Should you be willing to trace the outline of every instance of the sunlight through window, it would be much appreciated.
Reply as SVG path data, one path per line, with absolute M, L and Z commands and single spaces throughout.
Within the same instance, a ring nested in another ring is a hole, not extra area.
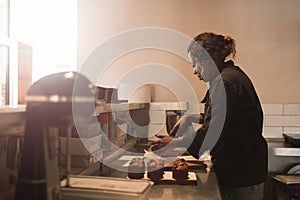
M 40 1 L 32 0 L 15 0 L 15 5 L 12 9 L 15 21 L 14 28 L 14 32 L 15 36 L 19 41 L 31 46 L 33 50 L 32 75 L 32 80 L 33 82 L 46 75 L 62 71 L 72 71 L 76 70 L 77 22 L 77 1 L 73 0 L 38 0 Z

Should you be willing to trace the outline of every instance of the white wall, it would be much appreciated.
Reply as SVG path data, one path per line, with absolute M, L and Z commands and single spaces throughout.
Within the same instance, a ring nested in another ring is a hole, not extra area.
M 115 35 L 134 28 L 147 27 L 162 27 L 176 30 L 192 37 L 201 32 L 210 31 L 232 36 L 237 41 L 237 56 L 236 61 L 248 74 L 252 79 L 255 86 L 263 103 L 267 104 L 278 103 L 300 103 L 300 97 L 299 87 L 300 83 L 300 26 L 300 1 L 294 0 L 250 0 L 229 0 L 225 1 L 219 0 L 131 0 L 78 0 L 78 69 L 83 64 L 85 60 L 98 45 Z M 169 53 L 152 50 L 145 50 L 130 53 L 114 61 L 104 76 L 103 84 L 114 86 L 121 76 L 135 66 L 150 62 L 163 63 L 181 72 L 189 81 L 193 88 L 198 94 L 199 101 L 204 94 L 206 86 L 198 81 L 193 75 L 190 66 L 183 59 Z M 155 96 L 158 100 L 169 99 L 160 94 L 160 88 Z

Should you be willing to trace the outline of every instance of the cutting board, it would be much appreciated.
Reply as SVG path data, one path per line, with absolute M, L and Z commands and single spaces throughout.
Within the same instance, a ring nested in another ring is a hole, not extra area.
M 291 175 L 277 175 L 273 177 L 275 179 L 285 184 L 300 184 L 300 177 L 298 174 L 297 176 Z
M 150 180 L 147 176 L 147 171 L 145 174 L 143 179 L 141 180 L 148 180 L 152 181 L 156 184 L 165 184 L 182 185 L 197 185 L 197 177 L 195 172 L 188 172 L 188 179 L 181 181 L 177 181 L 177 180 L 172 178 L 172 171 L 164 171 L 164 175 L 162 179 L 153 181 L 154 180 Z

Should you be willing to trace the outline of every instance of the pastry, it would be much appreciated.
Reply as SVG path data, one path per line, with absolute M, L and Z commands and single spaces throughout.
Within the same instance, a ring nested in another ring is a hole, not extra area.
M 149 179 L 154 180 L 158 180 L 163 178 L 164 170 L 164 161 L 160 159 L 150 159 L 147 163 L 147 175 Z
M 134 158 L 130 161 L 128 168 L 128 177 L 132 179 L 142 179 L 144 177 L 145 171 L 145 164 L 143 159 L 138 157 Z
M 172 169 L 172 177 L 175 179 L 180 181 L 188 179 L 188 166 L 187 162 L 183 159 L 177 159 L 177 160 L 173 162 Z

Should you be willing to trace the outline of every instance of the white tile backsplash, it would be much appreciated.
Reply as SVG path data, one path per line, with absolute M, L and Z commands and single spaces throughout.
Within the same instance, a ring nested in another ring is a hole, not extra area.
M 283 138 L 282 133 L 300 133 L 300 104 L 261 104 L 264 112 L 264 119 L 263 136 L 267 138 Z M 149 125 L 149 135 L 154 135 L 160 132 L 166 132 L 165 124 L 166 122 L 166 114 L 164 109 L 162 109 L 155 105 L 154 104 L 150 110 L 150 117 L 151 121 Z
M 275 116 L 271 115 L 269 116 L 265 116 L 265 121 L 264 126 L 300 126 L 300 116 Z
M 264 122 L 263 133 L 264 137 L 269 138 L 282 138 L 282 134 L 285 133 L 300 133 L 300 104 L 263 104 L 262 107 L 263 107 L 264 115 Z
M 282 115 L 283 113 L 283 104 L 262 104 L 262 108 L 263 108 L 264 115 Z
M 300 133 L 300 127 L 283 127 L 283 132 L 286 133 Z
M 268 115 L 270 116 L 266 115 L 265 117 L 264 126 L 284 126 L 284 118 L 283 116 L 279 116 L 278 114 L 278 116 Z
M 300 115 L 300 104 L 284 104 L 283 109 L 283 114 L 286 115 Z
M 267 138 L 282 138 L 283 136 L 282 137 L 283 131 L 283 127 L 263 127 L 263 136 Z
M 299 126 L 300 128 L 300 116 L 283 116 L 284 118 L 284 126 L 294 126 L 298 127 Z

